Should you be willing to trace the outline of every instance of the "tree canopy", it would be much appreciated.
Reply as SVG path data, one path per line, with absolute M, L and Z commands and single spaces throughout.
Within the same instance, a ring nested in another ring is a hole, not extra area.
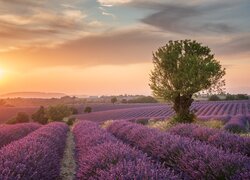
M 214 58 L 214 54 L 212 54 L 210 48 L 199 43 L 195 41 L 187 40 L 182 40 L 178 41 L 170 41 L 164 46 L 159 48 L 153 55 L 153 60 L 154 68 L 150 75 L 150 86 L 155 96 L 171 102 L 173 102 L 176 113 L 181 122 L 188 122 L 192 121 L 192 117 L 189 109 L 193 101 L 192 96 L 196 93 L 200 91 L 206 90 L 210 92 L 222 92 L 225 82 L 222 78 L 225 74 L 225 68 L 222 68 L 221 64 Z

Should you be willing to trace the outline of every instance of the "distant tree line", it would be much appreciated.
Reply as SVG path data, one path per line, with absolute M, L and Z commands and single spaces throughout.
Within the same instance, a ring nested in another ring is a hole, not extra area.
M 208 100 L 210 101 L 214 101 L 227 100 L 248 100 L 249 98 L 250 97 L 246 94 L 229 94 L 229 93 L 225 95 L 225 98 L 221 99 L 223 98 L 221 98 L 217 95 L 211 95 Z
M 140 97 L 128 100 L 127 103 L 157 103 L 158 101 L 154 98 L 151 96 L 142 96 Z
M 66 118 L 74 114 L 78 114 L 78 110 L 74 107 L 72 107 L 64 105 L 56 105 L 54 106 L 50 106 L 46 108 L 44 106 L 40 106 L 40 107 L 36 112 L 31 115 L 31 119 L 30 118 L 28 114 L 24 112 L 20 112 L 13 118 L 7 121 L 7 124 L 12 124 L 30 122 L 32 119 L 34 123 L 35 122 L 42 124 L 46 124 L 50 122 L 59 121 L 59 122 L 64 120 L 64 118 Z M 70 119 L 69 117 L 68 121 L 72 121 L 71 117 Z M 70 124 L 72 123 L 70 122 L 69 122 Z

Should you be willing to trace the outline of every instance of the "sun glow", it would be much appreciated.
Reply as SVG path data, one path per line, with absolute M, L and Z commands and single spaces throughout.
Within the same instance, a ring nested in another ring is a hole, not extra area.
M 0 78 L 1 80 L 4 76 L 4 70 L 2 69 L 0 69 Z

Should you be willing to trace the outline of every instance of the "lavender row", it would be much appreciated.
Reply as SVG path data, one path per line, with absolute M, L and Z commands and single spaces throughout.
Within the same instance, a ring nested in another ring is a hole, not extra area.
M 93 112 L 94 113 L 76 115 L 75 117 L 79 119 L 84 119 L 96 121 L 100 121 L 120 119 L 124 119 L 141 118 L 139 117 L 148 118 L 168 118 L 174 115 L 174 112 L 170 105 L 164 104 L 149 106 L 132 108 L 116 109 L 105 111 Z M 225 122 L 229 121 L 231 117 L 241 115 L 245 115 L 246 116 L 250 115 L 250 101 L 230 101 L 228 102 L 196 102 L 192 104 L 191 110 L 195 111 L 197 116 L 202 119 L 208 120 L 211 119 L 216 119 L 221 120 Z
M 20 139 L 24 137 L 33 131 L 41 127 L 41 125 L 34 123 L 22 123 L 24 124 L 9 125 L 5 125 L 0 127 L 0 148 L 12 142 L 13 141 Z
M 235 133 L 248 132 L 249 130 L 250 116 L 244 116 L 238 115 L 233 117 L 228 121 L 224 127 L 224 129 L 225 129 L 231 132 Z
M 0 151 L 0 179 L 3 180 L 16 179 L 14 180 L 29 179 L 42 179 L 51 180 L 59 178 L 60 170 L 60 162 L 62 158 L 64 149 L 66 136 L 67 136 L 68 126 L 63 123 L 50 123 L 50 124 L 43 126 L 22 139 L 14 142 L 4 147 Z
M 124 121 L 118 121 L 113 123 L 108 127 L 108 131 L 112 133 L 117 137 L 126 142 L 140 149 L 145 152 L 149 155 L 167 165 L 180 170 L 188 174 L 191 178 L 196 179 L 233 179 L 237 178 L 239 179 L 247 175 L 250 179 L 250 174 L 247 172 L 250 172 L 250 163 L 249 158 L 240 154 L 235 154 L 226 152 L 215 147 L 207 145 L 201 142 L 168 133 L 161 132 L 155 129 L 151 129 L 147 127 L 140 125 Z
M 218 148 L 222 148 L 223 150 L 236 153 L 239 152 L 245 155 L 250 156 L 250 138 L 242 137 L 221 130 L 203 127 L 195 124 L 181 124 L 176 126 L 175 126 L 168 130 L 169 133 L 182 136 L 182 137 L 186 137 L 193 138 L 196 140 L 202 141 L 214 146 Z
M 144 154 L 137 150 L 133 149 L 127 145 L 124 144 L 118 140 L 113 136 L 102 129 L 100 129 L 98 125 L 92 122 L 82 121 L 75 126 L 73 130 L 76 142 L 76 154 L 78 166 L 77 171 L 77 179 L 101 179 L 105 180 L 122 179 L 126 180 L 131 179 L 156 179 L 154 180 L 163 179 L 180 179 L 180 177 L 170 170 L 163 168 L 160 164 L 152 163 L 150 159 Z

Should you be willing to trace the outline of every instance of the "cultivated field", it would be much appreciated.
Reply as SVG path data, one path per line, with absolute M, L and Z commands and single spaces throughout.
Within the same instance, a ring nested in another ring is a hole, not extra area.
M 189 180 L 204 179 L 228 179 L 237 180 L 250 179 L 250 138 L 230 133 L 224 130 L 205 127 L 198 124 L 181 124 L 170 127 L 164 130 L 155 129 L 150 126 L 136 123 L 140 119 L 147 120 L 152 118 L 161 119 L 171 117 L 173 113 L 169 106 L 158 104 L 159 105 L 145 106 L 140 105 L 131 107 L 127 106 L 120 108 L 113 104 L 114 110 L 103 106 L 103 111 L 101 111 L 101 106 L 94 112 L 87 114 L 78 115 L 79 120 L 70 129 L 65 123 L 57 122 L 50 123 L 46 125 L 41 125 L 34 123 L 29 123 L 10 125 L 0 125 L 0 179 L 47 179 L 99 179 L 103 180 L 124 179 L 151 179 L 155 180 L 162 179 L 169 179 L 174 180 L 185 179 Z M 234 101 L 230 102 L 206 102 L 194 103 L 191 109 L 196 109 L 197 116 L 207 122 L 210 119 L 218 119 L 226 125 L 230 124 L 236 124 L 240 126 L 247 126 L 249 122 L 250 101 Z M 112 119 L 113 121 L 104 122 Z

